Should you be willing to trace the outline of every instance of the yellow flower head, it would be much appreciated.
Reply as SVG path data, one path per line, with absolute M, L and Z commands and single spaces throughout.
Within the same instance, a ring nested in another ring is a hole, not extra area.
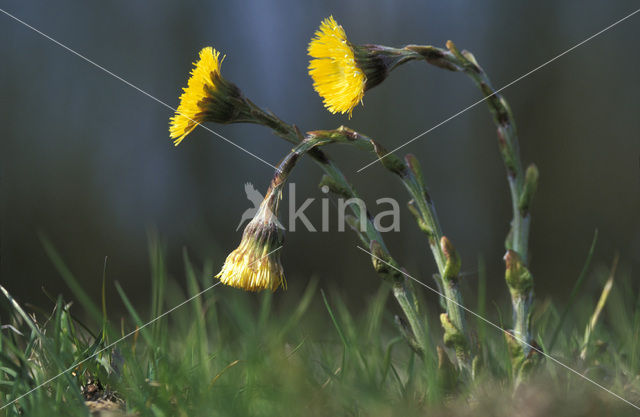
M 281 263 L 279 250 L 282 246 L 284 241 L 284 228 L 279 222 L 277 218 L 278 203 L 282 196 L 282 190 L 289 176 L 301 155 L 312 149 L 314 145 L 309 146 L 309 142 L 301 142 L 280 163 L 257 213 L 245 228 L 240 245 L 227 257 L 221 270 L 216 276 L 224 284 L 249 291 L 259 291 L 267 289 L 275 291 L 281 286 L 286 289 L 286 283 Z
M 309 65 L 309 73 L 314 82 L 313 87 L 323 99 L 325 107 L 332 113 L 348 113 L 350 118 L 353 108 L 363 99 L 366 83 L 366 77 L 363 70 L 357 64 L 354 48 L 348 41 L 344 30 L 331 16 L 323 21 L 308 47 L 308 54 L 313 58 Z
M 362 101 L 365 92 L 382 82 L 394 68 L 401 64 L 417 58 L 417 53 L 405 48 L 400 49 L 373 44 L 359 45 L 354 45 L 347 40 L 344 29 L 331 16 L 322 22 L 308 46 L 308 53 L 312 58 L 309 65 L 309 73 L 314 82 L 314 88 L 323 99 L 326 108 L 332 113 L 348 113 L 350 118 L 354 107 Z
M 199 60 L 194 63 L 195 67 L 192 71 L 186 88 L 180 98 L 180 103 L 175 115 L 170 120 L 170 135 L 176 146 L 199 124 L 206 121 L 221 123 L 230 123 L 236 121 L 246 104 L 238 87 L 222 78 L 220 71 L 221 63 L 224 58 L 220 59 L 220 53 L 211 47 L 206 47 L 200 51 Z
M 280 248 L 283 242 L 283 234 L 271 209 L 274 201 L 273 196 L 267 196 L 261 205 L 257 214 L 247 226 L 244 231 L 240 245 L 227 257 L 223 266 L 216 278 L 226 285 L 249 291 L 259 291 L 267 289 L 275 292 L 281 286 L 286 289 L 286 283 L 280 259 Z

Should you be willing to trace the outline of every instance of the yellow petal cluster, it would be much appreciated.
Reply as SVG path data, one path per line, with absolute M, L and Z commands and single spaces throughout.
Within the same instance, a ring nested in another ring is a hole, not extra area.
M 200 52 L 198 61 L 194 63 L 194 67 L 189 78 L 187 87 L 183 89 L 183 93 L 180 98 L 180 103 L 175 115 L 170 120 L 170 137 L 174 139 L 174 143 L 177 147 L 187 134 L 189 134 L 197 125 L 203 121 L 203 110 L 198 104 L 217 88 L 213 77 L 220 77 L 220 69 L 222 60 L 219 57 L 220 53 L 211 47 L 205 47 Z
M 325 107 L 332 113 L 348 113 L 350 118 L 353 108 L 363 99 L 366 82 L 366 77 L 363 71 L 357 66 L 353 48 L 347 39 L 344 29 L 331 16 L 323 21 L 308 47 L 308 54 L 313 58 L 310 62 L 309 73 L 314 82 L 313 87 L 323 99 Z
M 286 284 L 282 267 L 279 260 L 279 256 L 271 254 L 263 248 L 256 247 L 256 243 L 243 239 L 239 247 L 232 252 L 227 258 L 221 271 L 217 276 L 223 284 L 249 291 L 255 292 L 267 289 L 275 291 L 281 286 L 286 289 Z
M 269 210 L 265 210 L 267 204 L 263 204 L 258 215 L 246 226 L 240 245 L 228 255 L 220 272 L 216 276 L 223 284 L 249 291 L 255 291 L 267 290 L 275 291 L 281 286 L 286 289 L 286 283 L 282 266 L 280 260 L 280 249 L 282 245 L 282 240 L 274 217 Z

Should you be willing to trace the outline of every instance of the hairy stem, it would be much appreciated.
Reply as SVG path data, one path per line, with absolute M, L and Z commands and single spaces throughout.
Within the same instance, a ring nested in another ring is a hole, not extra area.
M 421 227 L 428 237 L 429 245 L 438 268 L 440 283 L 444 293 L 447 315 L 441 319 L 447 322 L 442 324 L 445 329 L 445 342 L 454 348 L 459 361 L 460 367 L 464 370 L 469 370 L 471 362 L 470 345 L 465 323 L 462 306 L 462 297 L 458 287 L 458 274 L 460 266 L 460 260 L 452 244 L 442 233 L 433 204 L 423 180 L 420 167 L 416 158 L 409 154 L 403 161 L 395 155 L 389 154 L 379 143 L 368 137 L 343 126 L 335 130 L 326 130 L 309 132 L 309 136 L 331 138 L 334 142 L 348 144 L 375 153 L 379 158 L 384 167 L 398 176 L 405 186 L 412 198 L 412 211 L 416 216 Z
M 374 260 L 375 271 L 384 279 L 392 283 L 394 295 L 405 315 L 413 334 L 408 342 L 411 347 L 422 356 L 426 348 L 424 344 L 426 340 L 418 300 L 415 295 L 412 285 L 404 275 L 396 271 L 376 265 Z M 374 255 L 395 266 L 399 265 L 392 257 L 380 233 L 375 226 L 369 213 L 362 210 L 358 204 L 349 204 L 350 209 L 360 224 L 361 220 L 366 226 L 365 230 L 358 234 Z M 291 143 L 298 145 L 307 140 L 318 140 L 316 137 L 305 139 L 297 127 L 283 121 L 272 113 L 265 111 L 247 99 L 255 122 L 270 128 L 277 135 Z M 359 199 L 358 194 L 348 181 L 342 172 L 326 154 L 315 145 L 308 148 L 308 153 L 323 170 L 334 188 L 348 199 Z M 326 141 L 321 144 L 329 143 Z
M 446 50 L 430 46 L 410 45 L 404 48 L 410 53 L 422 56 L 427 62 L 446 69 L 463 72 L 469 76 L 484 95 L 497 128 L 498 142 L 507 173 L 513 213 L 510 231 L 505 242 L 506 249 L 514 251 L 525 269 L 528 263 L 528 246 L 530 223 L 530 206 L 536 189 L 538 176 L 537 169 L 534 164 L 524 170 L 519 153 L 519 144 L 515 121 L 508 103 L 493 87 L 487 75 L 470 52 L 464 51 L 460 52 L 450 40 Z M 531 285 L 514 287 L 513 280 L 507 282 L 511 290 L 514 313 L 514 332 L 527 343 L 531 338 L 530 317 L 533 300 L 533 285 L 531 276 Z M 524 355 L 528 355 L 529 347 L 523 343 L 522 347 Z

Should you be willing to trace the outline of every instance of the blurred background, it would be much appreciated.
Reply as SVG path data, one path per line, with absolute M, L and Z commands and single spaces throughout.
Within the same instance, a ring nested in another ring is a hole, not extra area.
M 199 127 L 176 149 L 167 136 L 170 110 L 7 16 L 0 13 L 0 89 L 2 93 L 0 282 L 20 299 L 44 307 L 50 305 L 40 288 L 71 296 L 43 249 L 40 234 L 47 237 L 90 295 L 99 301 L 104 259 L 108 256 L 109 299 L 119 308 L 112 281 L 118 280 L 141 307 L 149 300 L 148 234 L 156 233 L 165 244 L 169 273 L 178 284 L 184 283 L 184 248 L 198 268 L 208 262 L 216 272 L 240 240 L 241 232 L 235 230 L 243 211 L 249 207 L 242 185 L 250 181 L 264 194 L 274 170 Z M 305 131 L 349 125 L 393 149 L 481 98 L 468 77 L 418 63 L 406 65 L 369 93 L 350 119 L 325 112 L 307 73 L 306 46 L 323 18 L 333 15 L 353 42 L 401 46 L 412 42 L 442 46 L 448 39 L 473 52 L 498 89 L 635 10 L 636 1 L 439 2 L 353 1 L 253 1 L 167 1 L 141 2 L 3 1 L 3 9 L 175 108 L 199 49 L 210 44 L 227 55 L 221 71 L 253 100 Z M 636 15 L 503 91 L 518 122 L 524 164 L 535 162 L 542 173 L 534 206 L 530 250 L 538 297 L 563 303 L 583 266 L 596 227 L 600 231 L 593 264 L 608 266 L 617 251 L 620 255 L 620 274 L 637 279 L 640 266 L 640 96 L 639 65 L 640 15 Z M 419 157 L 444 230 L 462 254 L 465 291 L 474 300 L 479 258 L 486 264 L 489 298 L 500 305 L 509 301 L 503 278 L 504 241 L 511 215 L 507 181 L 487 106 L 478 105 L 401 150 Z M 290 288 L 295 294 L 316 276 L 323 287 L 337 287 L 356 308 L 381 285 L 352 232 L 337 233 L 336 212 L 333 207 L 331 233 L 289 232 L 282 256 Z M 407 197 L 400 183 L 377 164 L 356 174 L 373 156 L 341 147 L 327 149 L 375 212 L 375 199 L 392 196 L 402 202 L 401 232 L 384 236 L 394 256 L 413 275 L 430 283 L 435 268 L 426 242 L 404 205 Z M 291 147 L 259 126 L 207 126 L 274 165 Z M 298 201 L 317 198 L 306 213 L 313 223 L 320 224 L 320 168 L 304 159 L 292 175 Z M 596 294 L 602 283 L 595 278 L 584 288 Z M 281 217 L 287 219 L 287 194 Z M 219 287 L 214 291 L 236 291 Z

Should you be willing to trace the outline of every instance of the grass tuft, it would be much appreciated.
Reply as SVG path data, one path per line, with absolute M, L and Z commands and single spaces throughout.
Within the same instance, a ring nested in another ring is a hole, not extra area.
M 86 416 L 94 409 L 110 406 L 123 415 L 156 416 L 182 416 L 365 415 L 369 416 L 478 415 L 516 415 L 526 410 L 529 414 L 596 415 L 601 412 L 618 415 L 636 413 L 634 409 L 548 361 L 518 388 L 518 396 L 513 395 L 507 350 L 502 335 L 492 327 L 483 328 L 478 338 L 484 363 L 481 374 L 465 387 L 447 377 L 447 364 L 443 360 L 444 347 L 425 351 L 422 360 L 397 333 L 394 314 L 388 306 L 390 290 L 386 283 L 356 311 L 347 306 L 337 290 L 318 290 L 318 281 L 313 279 L 300 295 L 293 292 L 250 294 L 219 285 L 146 328 L 146 321 L 213 285 L 210 263 L 198 269 L 184 250 L 184 275 L 176 282 L 167 273 L 161 245 L 150 243 L 152 302 L 148 311 L 138 310 L 117 281 L 115 285 L 127 311 L 124 316 L 114 313 L 105 297 L 93 305 L 48 242 L 45 246 L 59 271 L 63 271 L 81 310 L 63 297 L 52 298 L 52 305 L 44 309 L 25 309 L 3 286 L 0 307 L 3 320 L 0 335 L 0 400 L 3 405 L 0 416 Z M 640 331 L 640 297 L 623 289 L 630 281 L 619 273 L 607 304 L 603 306 L 598 326 L 591 327 L 589 356 L 579 360 L 584 324 L 596 301 L 593 294 L 577 293 L 564 319 L 550 302 L 543 302 L 533 316 L 541 340 L 547 340 L 561 322 L 563 327 L 554 356 L 633 402 L 640 398 L 638 339 Z M 426 330 L 432 346 L 442 339 L 439 328 Z M 98 355 L 99 350 L 133 330 L 134 334 Z M 87 316 L 102 326 L 92 329 L 76 318 Z M 69 368 L 73 368 L 23 397 L 19 397 Z M 481 291 L 479 302 L 483 310 L 486 303 Z M 431 321 L 436 311 L 427 312 Z

